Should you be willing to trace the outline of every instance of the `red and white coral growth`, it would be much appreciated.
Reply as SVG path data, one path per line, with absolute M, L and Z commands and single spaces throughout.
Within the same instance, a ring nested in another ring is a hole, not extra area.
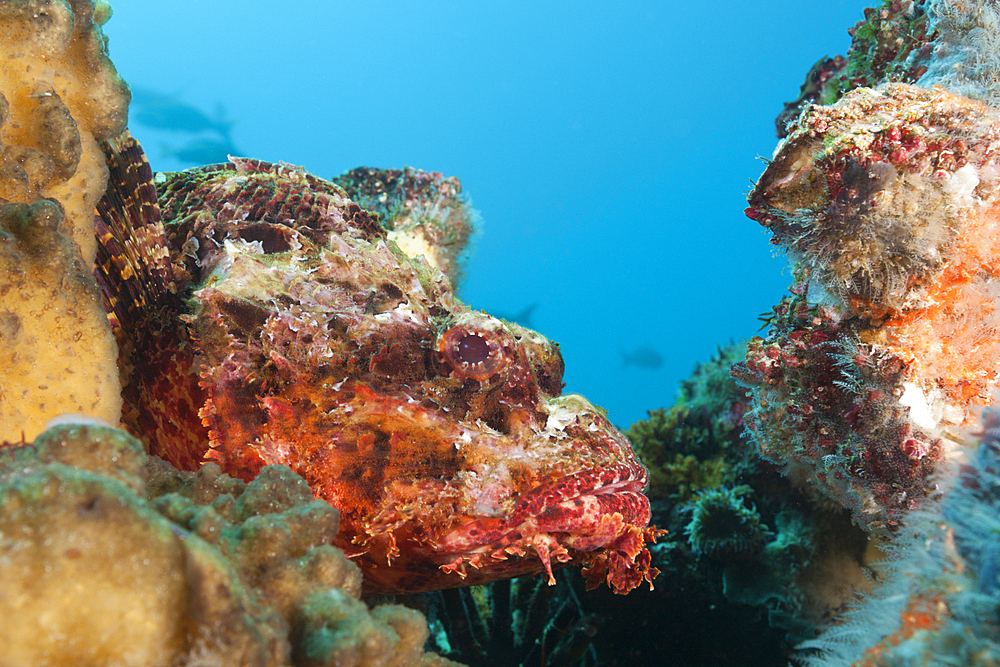
M 944 91 L 890 83 L 877 89 L 857 89 L 832 106 L 814 107 L 801 116 L 751 194 L 747 214 L 773 232 L 773 242 L 787 249 L 798 268 L 792 296 L 776 308 L 769 337 L 751 342 L 747 360 L 733 372 L 753 389 L 755 408 L 747 420 L 765 455 L 848 507 L 863 526 L 881 532 L 892 531 L 902 513 L 919 504 L 933 486 L 929 478 L 950 447 L 949 428 L 967 422 L 971 407 L 987 403 L 1000 369 L 1000 314 L 996 313 L 1000 268 L 1000 112 Z

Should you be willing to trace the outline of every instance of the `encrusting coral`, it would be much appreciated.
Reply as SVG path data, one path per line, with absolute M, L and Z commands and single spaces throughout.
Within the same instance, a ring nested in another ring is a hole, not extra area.
M 328 543 L 338 527 L 338 512 L 327 503 L 315 499 L 306 483 L 283 466 L 268 467 L 250 485 L 221 474 L 211 463 L 195 473 L 182 473 L 160 460 L 146 457 L 140 442 L 124 432 L 85 418 L 62 418 L 27 446 L 6 446 L 0 454 L 0 614 L 14 621 L 0 625 L 1 664 L 61 665 L 108 664 L 145 666 L 194 664 L 289 665 L 439 665 L 454 664 L 421 650 L 428 631 L 420 613 L 392 604 L 370 610 L 358 600 L 361 583 L 360 570 Z
M 64 412 L 86 413 L 117 424 L 121 405 L 115 363 L 116 351 L 91 271 L 97 247 L 93 234 L 93 210 L 104 191 L 108 172 L 97 141 L 117 135 L 126 126 L 129 92 L 105 53 L 106 40 L 99 25 L 111 15 L 107 4 L 87 1 L 11 0 L 0 3 L 0 136 L 0 439 L 33 438 L 50 418 Z
M 932 502 L 908 515 L 907 530 L 901 531 L 887 547 L 887 557 L 879 569 L 879 584 L 867 597 L 856 600 L 838 624 L 829 628 L 817 638 L 799 645 L 798 662 L 808 667 L 855 665 L 862 667 L 903 667 L 914 665 L 989 667 L 1000 663 L 1000 632 L 995 621 L 1000 597 L 998 570 L 1000 515 L 1000 445 L 997 413 L 991 409 L 983 415 L 980 435 L 962 465 L 952 465 L 940 479 L 943 491 Z
M 998 380 L 1000 315 L 996 309 L 1000 247 L 1000 174 L 994 160 L 1000 141 L 1000 112 L 940 89 L 928 90 L 903 84 L 887 84 L 876 90 L 858 88 L 830 107 L 813 107 L 801 116 L 752 193 L 747 214 L 773 232 L 773 242 L 787 249 L 798 266 L 791 296 L 774 309 L 768 338 L 751 340 L 746 361 L 734 367 L 734 375 L 753 390 L 754 408 L 747 419 L 764 455 L 848 507 L 862 526 L 886 535 L 934 488 L 930 478 L 939 461 L 956 447 L 950 430 L 967 422 L 974 406 L 986 403 Z

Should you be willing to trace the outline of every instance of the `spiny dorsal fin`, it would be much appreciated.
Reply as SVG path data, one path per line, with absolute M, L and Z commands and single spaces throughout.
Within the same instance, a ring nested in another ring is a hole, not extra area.
M 124 401 L 122 421 L 129 430 L 146 443 L 150 453 L 161 456 L 180 468 L 193 469 L 199 465 L 208 445 L 207 432 L 197 413 L 205 401 L 197 379 L 200 370 L 186 327 L 179 319 L 184 307 L 175 282 L 151 169 L 139 143 L 126 131 L 117 138 L 102 143 L 109 172 L 108 186 L 96 209 L 95 231 L 99 245 L 94 272 L 103 293 L 105 308 L 117 340 Z
M 105 193 L 97 207 L 96 231 L 99 247 L 95 273 L 107 300 L 106 309 L 119 320 L 132 320 L 142 310 L 164 301 L 172 301 L 166 294 L 175 294 L 176 289 L 151 169 L 139 143 L 126 130 L 116 138 L 101 143 L 109 170 L 109 182 Z

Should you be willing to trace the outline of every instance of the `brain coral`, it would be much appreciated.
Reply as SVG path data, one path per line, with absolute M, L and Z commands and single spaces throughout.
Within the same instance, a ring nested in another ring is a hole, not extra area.
M 96 251 L 93 229 L 93 208 L 104 192 L 107 172 L 97 141 L 117 135 L 126 126 L 129 92 L 108 58 L 100 23 L 111 15 L 107 4 L 88 1 L 10 0 L 0 4 L 0 152 L 0 295 L 0 388 L 0 439 L 34 438 L 49 418 L 66 411 L 90 414 L 117 423 L 120 410 L 120 389 L 114 365 L 116 351 L 90 270 Z

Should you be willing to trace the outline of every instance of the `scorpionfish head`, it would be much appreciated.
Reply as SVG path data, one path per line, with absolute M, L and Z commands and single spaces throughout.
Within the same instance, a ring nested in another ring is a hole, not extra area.
M 655 576 L 645 544 L 655 538 L 644 488 L 648 477 L 627 440 L 600 411 L 579 395 L 561 395 L 563 363 L 558 347 L 538 333 L 473 310 L 454 297 L 449 279 L 420 258 L 410 258 L 388 241 L 377 220 L 355 205 L 338 186 L 290 167 L 236 159 L 231 163 L 157 177 L 166 259 L 160 264 L 174 281 L 162 293 L 178 295 L 176 321 L 164 326 L 156 350 L 143 338 L 132 343 L 133 385 L 165 373 L 143 372 L 142 366 L 156 363 L 171 334 L 180 332 L 169 361 L 176 369 L 182 351 L 188 351 L 196 382 L 171 381 L 154 402 L 141 386 L 125 396 L 137 430 L 165 435 L 187 411 L 203 424 L 205 449 L 192 455 L 189 447 L 150 443 L 151 449 L 182 467 L 210 459 L 231 474 L 250 480 L 264 465 L 285 464 L 307 480 L 316 496 L 339 508 L 341 519 L 336 544 L 362 568 L 368 593 L 417 592 L 542 572 L 550 577 L 558 564 L 583 563 L 591 586 L 603 580 L 622 593 Z M 185 387 L 179 401 L 164 400 L 164 392 Z M 154 404 L 175 406 L 173 415 L 157 414 Z

